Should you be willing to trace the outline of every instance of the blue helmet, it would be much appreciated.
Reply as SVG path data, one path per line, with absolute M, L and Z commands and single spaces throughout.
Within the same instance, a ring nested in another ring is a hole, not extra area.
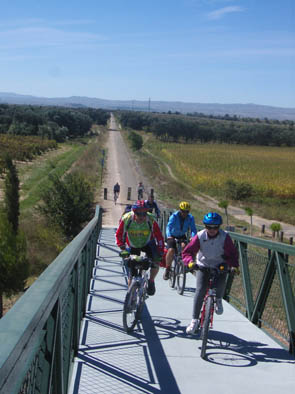
M 203 223 L 206 225 L 214 225 L 218 226 L 222 224 L 222 218 L 218 213 L 212 212 L 210 212 L 206 214 L 203 219 Z

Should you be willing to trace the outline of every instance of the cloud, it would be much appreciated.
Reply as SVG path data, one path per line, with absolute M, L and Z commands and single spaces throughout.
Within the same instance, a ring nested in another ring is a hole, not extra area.
M 208 18 L 212 20 L 215 20 L 220 19 L 230 13 L 239 12 L 243 12 L 244 10 L 242 7 L 238 6 L 229 6 L 211 12 L 208 14 Z

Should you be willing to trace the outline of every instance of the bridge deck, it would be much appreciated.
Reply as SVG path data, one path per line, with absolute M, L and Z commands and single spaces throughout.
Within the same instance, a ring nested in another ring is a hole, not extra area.
M 294 366 L 295 362 L 291 355 L 263 332 L 253 325 L 230 305 L 224 302 L 224 314 L 220 316 L 215 315 L 214 327 L 210 334 L 210 338 L 207 361 L 200 358 L 200 339 L 185 335 L 185 328 L 190 321 L 195 278 L 189 274 L 186 290 L 183 296 L 179 295 L 162 280 L 162 269 L 156 280 L 157 294 L 147 300 L 142 321 L 132 335 L 126 334 L 122 326 L 122 312 L 123 302 L 127 287 L 126 279 L 115 242 L 115 228 L 104 228 L 100 234 L 98 256 L 91 286 L 86 317 L 83 322 L 79 352 L 76 358 L 69 393 L 73 394 L 120 393 L 157 393 L 182 394 L 200 392 L 206 394 L 217 393 L 260 393 L 267 389 L 268 393 L 288 393 L 293 391 L 295 382 Z

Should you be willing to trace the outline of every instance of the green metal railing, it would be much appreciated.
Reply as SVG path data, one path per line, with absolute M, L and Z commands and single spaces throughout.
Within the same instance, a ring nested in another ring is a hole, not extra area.
M 97 206 L 95 216 L 82 231 L 59 255 L 0 321 L 0 394 L 53 393 L 66 394 L 71 368 L 74 356 L 78 348 L 81 322 L 85 312 L 86 304 L 96 253 L 98 235 L 101 228 L 101 209 Z
M 263 329 L 291 353 L 295 356 L 295 299 L 294 295 L 295 283 L 295 247 L 283 243 L 270 241 L 244 235 L 233 232 L 229 232 L 238 250 L 241 270 L 241 275 L 233 277 L 229 275 L 224 298 L 228 301 L 246 316 L 249 320 Z M 164 211 L 159 224 L 164 235 L 170 212 Z M 198 231 L 204 227 L 197 225 Z

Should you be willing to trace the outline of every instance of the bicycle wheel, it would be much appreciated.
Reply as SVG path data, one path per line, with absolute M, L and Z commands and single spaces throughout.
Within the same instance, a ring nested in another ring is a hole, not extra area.
M 186 279 L 186 268 L 182 260 L 179 260 L 178 263 L 177 282 L 177 291 L 179 295 L 183 295 L 184 289 L 185 289 Z
M 147 289 L 147 281 L 145 281 L 143 285 L 138 289 L 139 294 L 138 299 L 138 303 L 136 311 L 136 316 L 137 320 L 141 320 L 141 316 L 145 301 L 146 297 Z
M 211 310 L 213 307 L 213 299 L 212 297 L 208 297 L 207 300 L 205 307 L 205 316 L 204 320 L 201 334 L 202 340 L 201 354 L 201 358 L 203 358 L 204 360 L 206 353 L 206 349 L 208 337 L 209 328 L 210 322 Z
M 136 283 L 133 283 L 126 294 L 124 302 L 123 313 L 123 326 L 126 332 L 131 332 L 134 328 L 138 320 L 137 312 L 138 308 L 139 300 L 139 289 Z
M 169 278 L 169 286 L 172 288 L 176 287 L 175 286 L 177 270 L 177 263 L 176 258 L 174 258 L 171 265 L 170 269 Z

